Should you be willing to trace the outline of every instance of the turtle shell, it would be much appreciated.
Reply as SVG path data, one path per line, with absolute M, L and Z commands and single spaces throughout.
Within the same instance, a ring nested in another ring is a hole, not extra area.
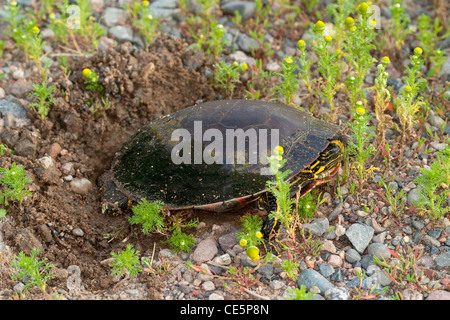
M 254 201 L 265 189 L 267 179 L 274 179 L 273 175 L 267 174 L 269 168 L 267 157 L 276 145 L 282 145 L 285 151 L 283 157 L 288 160 L 284 168 L 292 171 L 291 178 L 313 162 L 328 145 L 330 140 L 340 136 L 339 127 L 315 118 L 306 113 L 284 104 L 251 100 L 225 100 L 203 103 L 182 110 L 152 122 L 142 128 L 124 145 L 112 164 L 112 172 L 113 180 L 124 195 L 133 200 L 138 201 L 145 197 L 148 201 L 162 200 L 169 208 L 194 208 L 218 211 L 222 211 Z M 204 160 L 213 157 L 214 161 Z

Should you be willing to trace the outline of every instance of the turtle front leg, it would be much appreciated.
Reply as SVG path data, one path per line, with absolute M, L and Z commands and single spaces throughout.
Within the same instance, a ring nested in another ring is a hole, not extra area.
M 263 235 L 263 244 L 266 252 L 270 252 L 277 256 L 281 253 L 283 246 L 277 238 L 281 225 L 281 223 L 278 218 L 274 217 L 266 220 L 263 225 L 261 231 Z M 260 207 L 262 206 L 266 212 L 270 213 L 270 212 L 279 210 L 277 202 L 275 197 L 272 194 L 268 193 L 263 196 L 262 203 L 260 199 Z

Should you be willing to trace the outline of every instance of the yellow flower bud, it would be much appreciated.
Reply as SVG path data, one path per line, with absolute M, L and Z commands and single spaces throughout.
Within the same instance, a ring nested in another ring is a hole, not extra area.
M 285 58 L 285 62 L 289 63 L 289 64 L 293 63 L 293 59 L 289 57 L 287 58 Z
M 284 152 L 284 148 L 281 146 L 277 146 L 274 148 L 274 152 L 277 154 L 281 154 L 281 156 Z
M 369 10 L 369 5 L 366 3 L 365 2 L 361 3 L 358 7 L 358 10 L 360 14 L 364 16 L 368 14 Z
M 323 21 L 319 20 L 320 21 L 317 21 L 315 25 L 315 29 L 320 32 L 323 32 L 325 28 L 325 25 Z
M 328 43 L 332 41 L 332 37 L 328 35 L 324 37 L 325 41 Z
M 148 6 L 149 4 L 150 3 L 146 0 L 142 1 L 142 3 L 144 6 Z
M 15 7 L 17 4 L 17 2 L 15 1 L 11 1 L 10 4 L 11 6 Z
M 353 18 L 351 17 L 347 17 L 344 22 L 344 24 L 345 24 L 347 28 L 349 28 L 355 25 L 355 22 Z
M 259 239 L 263 237 L 263 234 L 261 232 L 257 232 L 256 235 L 257 238 Z
M 258 260 L 259 258 L 259 249 L 257 247 L 253 246 L 252 246 L 247 249 L 247 253 L 248 257 L 249 257 L 254 261 Z
M 357 114 L 362 115 L 365 113 L 365 109 L 363 107 L 360 107 L 356 108 L 356 110 Z
M 406 86 L 405 87 L 405 91 L 407 92 L 411 92 L 412 91 L 412 87 L 408 85 Z
M 423 51 L 422 48 L 418 47 L 417 46 L 414 50 L 414 54 L 417 56 L 420 56 L 421 55 Z
M 35 26 L 31 29 L 33 33 L 38 33 L 40 31 L 39 27 Z
M 387 66 L 390 62 L 390 61 L 389 57 L 385 56 L 381 59 L 381 63 L 385 66 Z
M 348 29 L 351 31 L 355 31 L 356 30 L 356 26 L 352 26 Z
M 306 44 L 304 40 L 300 40 L 299 39 L 298 44 L 299 49 L 303 50 L 305 48 Z
M 85 77 L 87 77 L 91 74 L 91 70 L 87 68 L 86 68 L 82 71 L 82 75 Z
M 245 239 L 241 239 L 239 242 L 240 246 L 245 247 L 247 245 L 247 241 Z
M 243 71 L 246 71 L 248 69 L 248 65 L 245 63 L 241 63 L 241 67 Z

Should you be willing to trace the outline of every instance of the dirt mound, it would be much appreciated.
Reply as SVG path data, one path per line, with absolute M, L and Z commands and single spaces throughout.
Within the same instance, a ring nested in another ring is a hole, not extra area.
M 60 84 L 55 92 L 66 91 L 65 95 L 59 93 L 46 121 L 35 120 L 32 126 L 16 129 L 6 129 L 2 134 L 2 142 L 16 150 L 28 142 L 31 152 L 2 157 L 0 163 L 1 167 L 9 167 L 13 161 L 24 166 L 33 177 L 31 189 L 34 195 L 19 206 L 8 208 L 8 214 L 1 225 L 5 241 L 28 254 L 34 246 L 41 249 L 41 258 L 46 258 L 56 266 L 57 277 L 48 284 L 51 286 L 61 284 L 60 288 L 65 288 L 69 275 L 66 270 L 71 265 L 78 266 L 82 271 L 83 287 L 91 292 L 111 287 L 110 266 L 100 264 L 102 260 L 109 258 L 111 251 L 122 249 L 126 243 L 119 241 L 126 237 L 133 237 L 126 217 L 108 217 L 101 214 L 101 202 L 96 182 L 99 176 L 108 169 L 114 155 L 129 137 L 148 121 L 192 105 L 198 101 L 215 99 L 214 92 L 200 72 L 204 59 L 198 52 L 192 52 L 182 40 L 164 35 L 144 50 L 140 50 L 127 43 L 86 57 L 69 59 L 69 69 L 74 71 L 67 78 L 62 72 L 53 75 L 55 82 Z M 102 92 L 87 90 L 82 72 L 85 67 L 96 72 L 104 89 Z M 148 237 L 143 242 L 137 241 L 135 247 L 143 253 L 150 248 L 152 239 Z M 85 190 L 75 192 L 72 183 L 82 179 Z M 14 135 L 34 137 L 29 139 L 6 139 Z M 0 281 L 11 281 L 6 277 Z

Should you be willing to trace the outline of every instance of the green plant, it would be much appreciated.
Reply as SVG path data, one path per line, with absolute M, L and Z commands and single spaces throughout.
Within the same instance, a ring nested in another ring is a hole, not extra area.
M 368 174 L 375 168 L 366 168 L 366 161 L 375 153 L 376 149 L 370 142 L 375 135 L 373 127 L 369 127 L 370 115 L 367 114 L 362 102 L 358 101 L 355 109 L 353 112 L 353 122 L 348 124 L 355 141 L 351 140 L 348 141 L 348 151 L 354 159 L 352 164 L 357 176 L 360 190 L 367 179 Z
M 433 49 L 433 54 L 430 58 L 431 66 L 430 70 L 428 74 L 429 77 L 438 76 L 440 72 L 442 67 L 445 63 L 446 61 L 446 57 L 443 50 L 439 49 Z
M 424 59 L 426 63 L 431 62 L 431 56 L 436 55 L 436 51 L 441 49 L 435 49 L 437 43 L 441 40 L 446 38 L 450 35 L 450 31 L 447 31 L 441 35 L 438 34 L 443 30 L 443 26 L 441 26 L 439 18 L 435 18 L 433 25 L 431 21 L 432 18 L 425 14 L 423 14 L 418 17 L 418 30 L 417 37 L 419 41 L 420 45 L 424 50 Z
M 317 203 L 316 202 L 312 193 L 308 193 L 303 196 L 303 197 L 298 199 L 297 204 L 297 210 L 299 217 L 301 221 L 304 221 L 309 218 L 310 220 L 313 216 L 315 211 L 316 211 L 319 204 Z
M 314 291 L 306 292 L 306 286 L 302 285 L 301 286 L 300 288 L 288 288 L 286 291 L 291 295 L 285 299 L 288 300 L 315 300 L 312 298 L 315 293 Z
M 313 63 L 312 59 L 306 59 L 307 54 L 306 49 L 306 44 L 304 40 L 299 40 L 298 43 L 298 48 L 300 52 L 299 60 L 302 67 L 299 70 L 299 71 L 298 75 L 305 85 L 308 91 L 311 96 L 313 95 L 313 91 L 312 86 L 314 82 L 314 79 L 312 79 L 311 71 L 311 67 Z
M 403 6 L 403 0 L 394 0 L 390 7 L 389 7 L 392 14 L 392 28 L 388 29 L 390 34 L 394 40 L 395 46 L 398 51 L 401 48 L 404 42 L 405 37 L 413 31 L 406 26 L 410 21 L 410 17 L 405 11 L 406 7 Z
M 206 43 L 208 47 L 207 51 L 205 51 L 209 54 L 213 54 L 216 59 L 218 59 L 219 58 L 221 53 L 225 50 L 225 46 L 229 44 L 229 40 L 230 39 L 226 38 L 224 40 L 225 30 L 222 24 L 218 24 L 215 20 L 211 26 L 211 32 L 209 33 L 209 37 Z
M 42 0 L 41 4 L 38 11 L 38 16 L 40 20 L 43 20 L 45 17 L 46 16 L 52 13 L 53 7 L 55 3 L 55 0 Z
M 377 140 L 377 145 L 383 146 L 385 143 L 385 130 L 386 126 L 392 124 L 392 117 L 384 113 L 390 101 L 390 94 L 387 88 L 387 83 L 389 76 L 385 70 L 386 66 L 390 63 L 390 59 L 386 56 L 381 59 L 381 63 L 377 67 L 378 71 L 377 76 L 375 80 L 375 88 L 376 92 L 375 103 L 375 108 L 376 118 L 378 122 L 376 130 Z
M 34 110 L 38 112 L 43 121 L 48 114 L 50 109 L 50 105 L 54 104 L 56 100 L 51 96 L 56 87 L 52 85 L 48 87 L 46 81 L 41 84 L 33 84 L 34 90 L 29 96 L 37 99 L 39 101 L 36 103 L 30 103 L 29 106 Z
M 295 262 L 290 259 L 288 259 L 281 262 L 281 267 L 286 273 L 289 279 L 296 279 L 298 276 L 297 272 L 299 267 L 299 263 Z
M 337 3 L 331 3 L 327 5 L 326 10 L 328 16 L 333 17 L 335 35 L 334 35 L 336 47 L 340 49 L 343 36 L 344 38 L 346 28 L 345 24 L 345 20 L 351 13 L 354 9 L 355 5 L 354 1 L 350 0 L 337 0 Z
M 313 48 L 319 58 L 318 65 L 318 71 L 322 78 L 320 96 L 325 101 L 326 101 L 330 110 L 332 121 L 334 118 L 334 98 L 336 91 L 340 86 L 337 82 L 341 72 L 341 67 L 339 63 L 337 63 L 341 52 L 337 50 L 330 54 L 330 46 L 333 39 L 330 35 L 325 35 L 325 24 L 319 20 L 313 27 L 316 37 L 317 44 Z
M 224 61 L 220 61 L 220 63 L 216 63 L 213 65 L 214 69 L 214 78 L 215 82 L 225 90 L 231 98 L 235 88 L 235 84 L 239 81 L 240 72 L 246 71 L 248 67 L 245 63 L 239 64 L 237 61 L 232 64 L 228 64 Z
M 419 187 L 418 189 L 418 194 L 419 200 L 414 203 L 422 212 L 426 212 L 432 219 L 437 220 L 442 219 L 446 213 L 450 212 L 450 207 L 447 206 L 448 190 L 450 183 L 450 148 L 447 144 L 446 148 L 436 153 L 437 159 L 431 164 L 430 169 L 420 168 L 419 170 L 422 174 L 416 177 L 414 181 Z
M 10 266 L 20 269 L 18 272 L 12 275 L 12 279 L 19 279 L 25 283 L 25 290 L 27 290 L 31 287 L 38 286 L 45 295 L 46 293 L 46 282 L 54 277 L 51 270 L 55 265 L 48 263 L 46 259 L 40 261 L 36 258 L 39 252 L 39 249 L 33 247 L 30 257 L 21 252 L 10 262 Z
M 255 261 L 259 259 L 259 250 L 256 246 L 262 242 L 262 236 L 261 229 L 263 224 L 262 219 L 258 216 L 249 214 L 245 214 L 241 219 L 241 232 L 237 233 L 236 236 L 238 240 L 240 245 L 247 250 L 247 255 Z
M 68 23 L 67 12 L 68 12 L 69 2 L 68 0 L 62 0 L 61 3 L 56 4 L 60 13 L 58 17 L 53 13 L 50 13 L 49 17 L 51 30 L 54 32 L 56 40 L 61 42 L 65 44 L 68 42 L 68 35 L 69 31 L 72 31 L 67 28 Z
M 370 51 L 375 48 L 373 41 L 376 35 L 374 28 L 375 28 L 376 24 L 375 20 L 369 20 L 371 14 L 370 7 L 364 2 L 358 6 L 358 12 L 359 18 L 356 20 L 351 17 L 347 17 L 344 22 L 348 30 L 343 39 L 344 57 L 353 70 L 353 95 L 351 101 L 351 107 L 355 107 L 355 102 L 364 98 L 363 88 L 362 88 L 365 78 L 373 64 L 376 60 L 371 56 Z
M 136 205 L 132 207 L 133 215 L 128 221 L 132 224 L 142 224 L 142 231 L 145 235 L 156 230 L 162 232 L 164 229 L 164 216 L 160 214 L 160 213 L 164 206 L 164 203 L 161 201 L 149 202 L 144 198 Z
M 247 89 L 246 95 L 248 99 L 256 100 L 262 98 L 266 96 L 269 90 L 268 88 L 270 80 L 272 76 L 272 72 L 270 71 L 263 70 L 261 58 L 256 60 L 256 65 L 251 68 L 251 74 L 250 79 L 247 83 Z
M 17 201 L 20 203 L 22 203 L 24 197 L 33 195 L 27 188 L 27 183 L 32 182 L 32 179 L 27 176 L 27 173 L 22 165 L 18 165 L 14 162 L 13 162 L 10 169 L 4 168 L 0 168 L 0 172 L 1 176 L 0 184 L 6 189 L 0 192 L 0 204 L 8 206 L 10 201 Z
M 278 97 L 283 96 L 287 105 L 292 105 L 294 96 L 297 91 L 299 87 L 299 83 L 294 71 L 298 69 L 298 67 L 296 63 L 292 57 L 288 56 L 281 61 L 281 65 L 284 73 L 275 73 L 273 74 L 281 78 L 281 83 L 273 88 L 274 92 L 276 92 Z
M 91 90 L 96 90 L 100 92 L 102 92 L 104 90 L 103 86 L 99 83 L 98 82 L 99 78 L 95 71 L 87 68 L 85 68 L 84 70 L 83 68 L 82 74 L 86 79 L 86 81 L 84 82 L 86 85 L 86 89 Z
M 281 170 L 288 160 L 282 158 L 284 150 L 281 146 L 276 146 L 273 153 L 268 159 L 271 173 L 275 176 L 275 181 L 269 180 L 267 181 L 266 186 L 269 192 L 276 198 L 277 204 L 277 211 L 273 211 L 269 214 L 269 218 L 275 218 L 277 219 L 288 228 L 290 226 L 292 219 L 292 211 L 295 200 L 291 198 L 290 189 L 290 184 L 287 179 L 292 172 L 290 170 L 282 171 Z
M 145 0 L 141 2 L 133 2 L 130 7 L 127 3 L 124 4 L 125 8 L 129 10 L 130 14 L 132 17 L 132 25 L 138 28 L 139 32 L 144 38 L 146 43 L 152 43 L 154 38 L 158 33 L 161 19 L 160 17 L 153 17 L 150 12 L 149 2 Z
M 47 42 L 42 41 L 42 37 L 39 33 L 40 31 L 38 27 L 34 26 L 31 31 L 32 31 L 32 36 L 30 40 L 29 47 L 29 56 L 35 63 L 38 68 L 41 75 L 45 82 L 47 78 L 47 71 L 50 65 L 51 61 L 49 60 L 44 60 L 45 55 L 43 53 L 43 49 Z
M 136 276 L 142 269 L 141 264 L 140 266 L 139 252 L 134 249 L 132 244 L 128 244 L 125 251 L 119 253 L 111 252 L 110 254 L 113 258 L 109 265 L 112 267 L 112 276 L 115 277 L 121 276 L 127 273 L 131 277 Z
M 178 253 L 180 251 L 188 252 L 190 251 L 192 247 L 196 242 L 192 235 L 188 235 L 182 232 L 180 228 L 175 228 L 172 233 L 171 237 L 167 240 L 163 242 L 165 243 L 173 248 L 173 251 Z
M 406 195 L 403 189 L 398 192 L 397 193 L 393 187 L 392 187 L 390 183 L 386 184 L 382 178 L 379 182 L 379 185 L 385 189 L 385 196 L 387 201 L 389 205 L 389 212 L 398 216 L 403 212 L 404 207 L 406 203 Z M 391 180 L 392 183 L 394 180 L 394 176 Z
M 407 75 L 403 78 L 406 85 L 400 92 L 400 96 L 396 99 L 396 111 L 398 115 L 401 126 L 401 147 L 406 143 L 406 132 L 410 130 L 416 121 L 414 116 L 425 103 L 422 96 L 416 98 L 417 94 L 427 86 L 427 80 L 421 77 L 420 69 L 425 61 L 421 58 L 422 50 L 420 47 L 414 48 L 414 55 L 411 55 L 410 60 L 412 67 L 406 66 L 405 67 Z M 402 148 L 399 157 L 399 163 L 402 159 L 403 153 Z
M 383 267 L 383 271 L 398 287 L 404 288 L 406 283 L 419 283 L 420 281 L 421 274 L 419 274 L 417 267 L 417 263 L 423 254 L 423 250 L 419 251 L 419 248 L 413 248 L 407 247 L 407 251 L 405 255 L 397 253 L 393 253 L 395 258 L 388 262 L 384 257 L 380 258 L 374 255 L 373 258 L 373 262 L 377 265 Z

